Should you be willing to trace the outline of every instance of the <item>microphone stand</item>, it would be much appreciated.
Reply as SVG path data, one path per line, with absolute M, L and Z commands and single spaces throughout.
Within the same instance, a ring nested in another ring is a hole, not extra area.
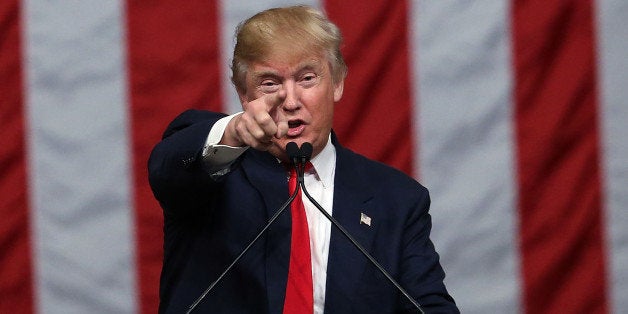
M 232 262 L 221 274 L 190 306 L 186 312 L 186 314 L 190 314 L 206 296 L 223 278 L 231 269 L 252 246 L 266 231 L 278 217 L 293 200 L 300 191 L 300 186 L 297 185 L 295 191 L 290 197 L 273 215 L 262 229 L 249 243 L 241 252 Z
M 391 283 L 405 296 L 420 313 L 425 314 L 422 308 L 416 300 L 410 296 L 408 292 L 376 261 L 348 232 L 339 222 L 334 218 L 310 195 L 305 186 L 304 182 L 302 169 L 298 169 L 301 170 L 298 182 L 301 187 L 304 194 L 321 213 L 338 228 L 345 237 L 379 270 L 388 280 Z M 301 147 L 301 151 L 305 154 L 310 153 L 305 157 L 301 157 L 302 167 L 303 169 L 305 164 L 310 158 L 312 151 L 312 145 L 306 141 Z
M 205 291 L 191 304 L 185 314 L 190 314 L 206 296 L 223 278 L 244 255 L 257 241 L 292 202 L 300 191 L 301 189 L 301 185 L 297 184 L 294 192 L 289 198 L 273 215 L 260 231 L 248 244 L 234 260 L 227 267 L 215 281 L 211 283 Z M 298 154 L 300 151 L 295 142 L 290 142 L 285 148 L 297 171 L 297 175 L 302 183 L 305 163 L 298 163 Z
M 418 302 L 410 296 L 408 292 L 398 283 L 394 279 L 346 230 L 343 226 L 339 223 L 310 195 L 305 186 L 304 181 L 304 173 L 305 165 L 311 157 L 313 149 L 311 144 L 307 142 L 303 143 L 300 149 L 294 142 L 290 142 L 286 147 L 286 151 L 296 170 L 297 174 L 297 184 L 294 192 L 289 198 L 273 215 L 261 230 L 221 274 L 189 307 L 185 314 L 190 314 L 206 296 L 224 277 L 242 257 L 265 232 L 292 201 L 301 190 L 312 203 L 335 227 L 339 229 L 344 236 L 389 280 L 413 305 L 417 309 L 419 313 L 425 314 Z
M 328 220 L 332 222 L 334 226 L 338 228 L 341 232 L 363 255 L 394 285 L 414 306 L 420 313 L 425 314 L 423 310 L 416 300 L 412 298 L 409 294 L 400 284 L 396 282 L 388 272 L 365 250 L 348 232 L 345 228 L 332 217 L 308 192 L 303 182 L 299 182 L 301 183 L 303 192 L 306 196 Z

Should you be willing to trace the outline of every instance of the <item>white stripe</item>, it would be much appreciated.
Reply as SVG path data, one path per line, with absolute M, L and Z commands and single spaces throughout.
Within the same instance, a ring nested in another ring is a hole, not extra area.
M 513 162 L 512 87 L 509 28 L 510 11 L 506 1 L 426 1 L 413 1 L 411 21 L 413 32 L 411 44 L 418 53 L 414 55 L 415 104 L 419 107 L 415 114 L 420 137 L 416 145 L 421 180 L 430 189 L 432 198 L 433 238 L 447 274 L 446 284 L 463 313 L 516 313 L 522 310 L 519 298 L 520 286 L 517 237 L 515 176 Z
M 259 1 L 237 0 L 224 0 L 220 2 L 221 16 L 221 59 L 223 80 L 222 91 L 224 108 L 227 113 L 234 113 L 241 110 L 241 106 L 236 92 L 231 81 L 231 64 L 235 42 L 235 29 L 239 23 L 250 17 L 256 13 L 269 8 L 300 4 L 321 8 L 319 1 L 315 0 L 305 0 L 301 1 L 295 0 L 273 0 Z
M 118 1 L 47 1 L 27 0 L 24 9 L 26 57 L 28 137 L 35 271 L 35 291 L 38 311 L 44 313 L 132 313 L 136 310 L 131 195 L 131 163 L 129 159 L 123 31 L 123 4 Z
M 628 78 L 628 28 L 625 23 L 628 18 L 628 2 L 621 0 L 600 0 L 598 4 L 599 35 L 598 40 L 598 55 L 600 59 L 600 80 L 602 141 L 603 153 L 605 198 L 608 238 L 610 245 L 606 246 L 609 252 L 609 268 L 608 275 L 612 313 L 624 313 L 628 307 L 628 227 L 628 212 L 626 208 L 628 204 L 628 156 L 628 107 L 625 103 L 628 99 L 628 90 L 627 86 Z

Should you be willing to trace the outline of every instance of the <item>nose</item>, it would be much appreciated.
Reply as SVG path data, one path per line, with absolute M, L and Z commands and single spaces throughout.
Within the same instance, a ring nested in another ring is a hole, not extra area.
M 283 84 L 281 89 L 279 91 L 279 96 L 282 101 L 281 107 L 286 111 L 293 111 L 299 108 L 300 106 L 298 89 L 296 83 L 292 81 L 288 81 Z

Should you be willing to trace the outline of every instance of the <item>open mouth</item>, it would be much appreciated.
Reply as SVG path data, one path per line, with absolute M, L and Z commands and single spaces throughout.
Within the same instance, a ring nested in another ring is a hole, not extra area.
M 303 120 L 291 120 L 288 123 L 289 128 L 287 136 L 294 137 L 301 135 L 303 132 L 305 128 L 305 124 Z
M 288 122 L 288 125 L 290 129 L 298 127 L 302 125 L 303 123 L 303 121 L 301 120 L 292 120 Z

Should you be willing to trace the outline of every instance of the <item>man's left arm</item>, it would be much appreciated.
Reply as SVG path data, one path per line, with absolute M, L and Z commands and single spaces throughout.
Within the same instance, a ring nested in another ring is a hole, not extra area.
M 427 189 L 421 187 L 418 200 L 414 204 L 409 217 L 404 226 L 403 254 L 401 264 L 401 285 L 406 288 L 411 295 L 418 298 L 419 302 L 426 313 L 459 313 L 456 304 L 444 285 L 445 274 L 439 262 L 439 256 L 430 238 L 432 224 L 429 212 L 430 198 Z M 404 309 L 413 314 L 416 310 L 410 306 L 409 302 L 403 302 L 409 306 Z

